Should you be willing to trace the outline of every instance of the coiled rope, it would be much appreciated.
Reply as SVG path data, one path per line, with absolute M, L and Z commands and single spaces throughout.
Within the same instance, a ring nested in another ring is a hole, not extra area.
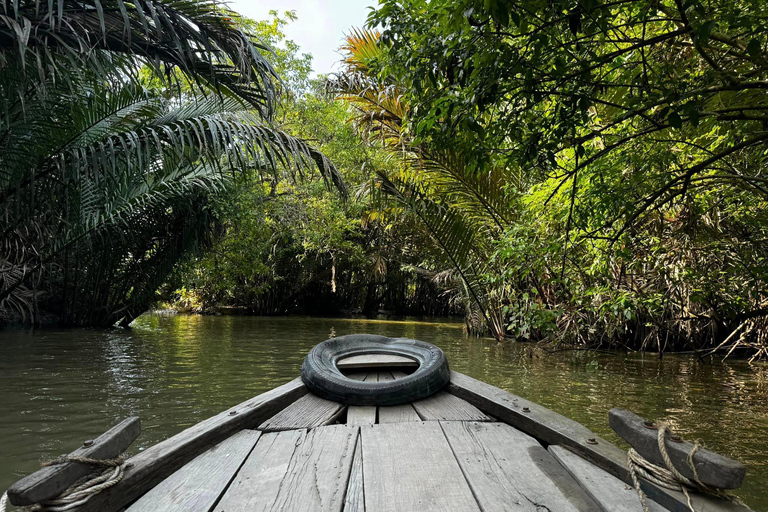
M 121 456 L 114 459 L 96 459 L 73 456 L 62 456 L 54 460 L 43 463 L 44 467 L 72 462 L 80 463 L 103 469 L 96 474 L 89 475 L 76 482 L 58 496 L 27 508 L 31 512 L 65 512 L 81 505 L 88 501 L 91 497 L 116 484 L 122 480 L 124 472 L 124 464 L 127 457 Z M 8 502 L 7 493 L 4 493 L 0 501 L 0 512 L 5 512 Z
M 686 458 L 694 477 L 693 481 L 683 475 L 675 468 L 667 451 L 665 442 L 666 432 L 670 430 L 669 422 L 659 421 L 655 424 L 658 430 L 657 441 L 659 450 L 666 467 L 661 467 L 650 462 L 632 448 L 628 451 L 628 467 L 636 491 L 640 499 L 644 512 L 650 512 L 647 503 L 647 498 L 641 487 L 639 477 L 661 487 L 682 492 L 686 497 L 688 506 L 691 512 L 695 512 L 689 490 L 707 493 L 729 501 L 740 503 L 740 500 L 721 489 L 709 486 L 700 481 L 693 459 L 696 452 L 702 447 L 697 441 Z

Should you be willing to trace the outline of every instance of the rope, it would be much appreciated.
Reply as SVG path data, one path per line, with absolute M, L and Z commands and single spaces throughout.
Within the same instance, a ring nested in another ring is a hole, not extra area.
M 639 497 L 644 512 L 650 512 L 647 503 L 647 498 L 640 485 L 640 477 L 658 486 L 683 493 L 686 497 L 688 507 L 691 512 L 695 512 L 689 490 L 707 493 L 732 502 L 739 502 L 738 498 L 728 494 L 723 490 L 703 484 L 700 480 L 693 459 L 696 452 L 702 447 L 697 441 L 686 458 L 694 477 L 693 481 L 681 474 L 673 464 L 666 448 L 666 433 L 669 429 L 669 423 L 660 421 L 655 424 L 658 430 L 657 439 L 658 446 L 661 456 L 666 467 L 659 466 L 650 462 L 632 448 L 628 451 L 628 468 L 636 491 Z
M 115 485 L 122 480 L 124 472 L 124 463 L 127 458 L 123 456 L 113 459 L 96 459 L 73 456 L 62 456 L 54 460 L 43 463 L 43 467 L 72 462 L 85 464 L 99 468 L 104 468 L 96 474 L 89 475 L 76 482 L 54 499 L 44 501 L 26 510 L 37 512 L 65 512 L 86 503 L 90 498 L 104 490 Z M 0 499 L 0 512 L 5 512 L 8 503 L 7 492 Z

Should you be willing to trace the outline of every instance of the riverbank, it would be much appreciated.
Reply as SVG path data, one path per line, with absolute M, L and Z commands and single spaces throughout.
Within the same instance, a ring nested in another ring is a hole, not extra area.
M 65 452 L 127 416 L 140 415 L 144 430 L 135 447 L 144 448 L 250 397 L 270 389 L 295 376 L 308 349 L 330 335 L 365 332 L 422 339 L 444 348 L 452 368 L 541 404 L 582 423 L 610 441 L 620 443 L 606 422 L 608 409 L 621 406 L 649 418 L 668 418 L 684 437 L 702 440 L 708 447 L 743 462 L 749 468 L 746 483 L 739 493 L 754 510 L 768 509 L 764 488 L 768 481 L 768 441 L 763 434 L 768 428 L 768 365 L 710 359 L 704 362 L 689 356 L 652 357 L 635 354 L 568 352 L 546 354 L 525 344 L 497 343 L 491 339 L 465 338 L 461 322 L 407 322 L 376 320 L 269 317 L 176 315 L 146 315 L 139 318 L 132 329 L 54 329 L 6 331 L 0 338 L 0 392 L 4 398 L 0 410 L 0 435 L 5 441 L 0 447 L 0 487 L 6 487 L 18 477 L 37 468 L 39 462 Z

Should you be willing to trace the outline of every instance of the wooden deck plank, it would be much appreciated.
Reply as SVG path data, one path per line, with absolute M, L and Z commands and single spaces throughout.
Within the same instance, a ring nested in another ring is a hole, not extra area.
M 358 433 L 355 449 L 355 453 L 353 459 L 344 502 L 344 512 L 365 512 L 362 457 L 362 443 L 360 435 Z
M 420 422 L 421 419 L 411 403 L 394 406 L 384 406 L 378 408 L 378 423 L 382 424 L 391 423 Z
M 581 486 L 599 505 L 602 512 L 643 512 L 640 500 L 635 490 L 614 476 L 585 460 L 569 450 L 561 446 L 552 445 L 548 448 L 551 454 L 566 468 Z M 652 512 L 665 512 L 665 509 L 653 501 L 647 500 L 648 509 Z
M 590 512 L 595 510 L 595 505 L 568 473 L 561 469 L 557 474 L 551 470 L 559 465 L 547 451 L 533 438 L 504 423 L 492 422 L 464 422 L 448 421 L 440 424 L 463 472 L 483 512 L 507 511 L 534 512 L 545 510 L 564 512 Z
M 470 421 L 492 421 L 492 419 L 474 406 L 462 399 L 456 396 L 443 391 L 440 391 L 428 397 L 411 403 L 422 420 Z
M 349 406 L 347 410 L 347 417 L 346 424 L 351 425 L 359 425 L 376 424 L 377 409 L 376 406 Z
M 338 369 L 363 368 L 392 367 L 404 367 L 419 366 L 418 362 L 410 358 L 402 356 L 386 354 L 368 354 L 353 356 L 342 359 L 337 362 Z
M 78 507 L 77 512 L 100 512 L 118 510 L 134 501 L 197 456 L 216 444 L 245 428 L 252 428 L 308 392 L 299 377 L 285 384 L 241 403 L 193 426 L 172 437 L 149 448 L 128 459 L 123 478 L 119 483 L 91 497 L 89 501 Z
M 346 424 L 351 425 L 358 425 L 371 424 L 376 422 L 376 406 L 348 406 L 347 411 L 347 417 Z M 354 380 L 365 381 L 369 376 L 369 372 L 354 372 L 347 374 L 347 377 Z
M 345 425 L 333 425 L 309 430 L 295 430 L 263 434 L 253 451 L 216 507 L 215 512 L 268 512 L 342 511 L 344 499 L 359 431 L 357 427 L 349 427 Z
M 402 405 L 378 407 L 378 423 L 392 423 L 413 422 L 422 421 L 411 403 Z M 378 376 L 379 382 L 384 381 L 390 381 L 395 379 L 391 372 L 379 371 Z
M 361 427 L 363 455 L 363 472 L 365 508 L 366 512 L 471 512 L 480 510 L 440 427 L 437 422 L 419 422 L 369 426 Z
M 253 430 L 243 430 L 202 454 L 166 479 L 128 508 L 127 512 L 209 512 L 227 487 L 259 439 L 261 433 Z
M 627 482 L 631 481 L 626 465 L 626 452 L 595 434 L 585 426 L 540 405 L 486 383 L 451 370 L 451 380 L 446 391 L 466 400 L 487 414 L 491 415 L 510 425 L 543 441 L 549 445 L 563 445 L 612 474 Z M 643 488 L 650 498 L 670 510 L 688 510 L 688 500 L 683 493 L 660 488 L 645 482 Z M 748 508 L 738 504 L 700 494 L 690 496 L 696 511 L 721 512 L 748 512 Z M 588 442 L 592 438 L 595 442 Z
M 269 432 L 317 427 L 330 424 L 342 413 L 345 406 L 339 403 L 321 398 L 313 394 L 308 393 L 278 413 L 261 424 L 257 429 Z

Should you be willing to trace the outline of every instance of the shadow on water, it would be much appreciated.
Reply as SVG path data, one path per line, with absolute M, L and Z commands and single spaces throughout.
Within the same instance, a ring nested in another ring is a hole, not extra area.
M 601 436 L 618 443 L 606 421 L 610 407 L 625 407 L 649 418 L 669 417 L 676 429 L 689 439 L 700 439 L 710 448 L 744 462 L 749 468 L 746 484 L 739 493 L 755 510 L 768 510 L 768 497 L 763 490 L 768 481 L 768 368 L 739 361 L 701 363 L 689 357 L 664 357 L 566 352 L 547 355 L 524 344 L 497 344 L 490 340 L 465 339 L 460 323 L 356 320 L 303 318 L 168 316 L 144 315 L 131 330 L 82 330 L 7 331 L 0 333 L 0 486 L 3 490 L 21 476 L 36 469 L 41 461 L 69 451 L 128 415 L 139 415 L 144 431 L 132 450 L 142 449 L 228 407 L 296 377 L 306 351 L 333 332 L 338 335 L 360 332 L 411 337 L 434 343 L 445 350 L 452 368 L 541 404 L 585 424 Z

